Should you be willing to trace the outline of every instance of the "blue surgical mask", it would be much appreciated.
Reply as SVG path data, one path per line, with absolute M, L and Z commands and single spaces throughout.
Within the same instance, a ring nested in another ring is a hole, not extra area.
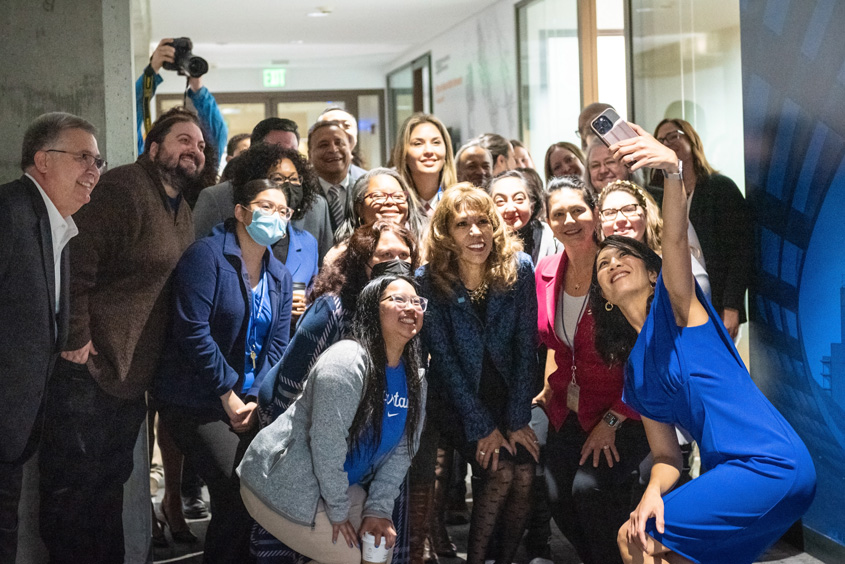
M 265 215 L 259 210 L 254 210 L 251 223 L 245 226 L 247 232 L 254 241 L 260 245 L 265 246 L 271 246 L 280 240 L 285 237 L 287 225 L 288 221 L 275 212 L 270 215 Z

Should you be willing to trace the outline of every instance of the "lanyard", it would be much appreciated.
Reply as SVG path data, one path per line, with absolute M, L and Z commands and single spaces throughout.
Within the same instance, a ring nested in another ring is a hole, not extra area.
M 262 273 L 261 278 L 255 292 L 252 292 L 250 330 L 247 339 L 248 348 L 253 370 L 256 370 L 256 363 L 257 355 L 256 351 L 258 318 L 261 312 L 266 294 L 267 294 L 266 273 L 262 265 Z M 259 294 L 258 299 L 256 299 L 256 294 Z
M 589 296 L 589 294 L 585 295 L 577 319 L 574 333 L 571 338 L 568 334 L 563 310 L 565 306 L 565 291 L 562 291 L 560 298 L 562 303 L 561 312 L 561 323 L 563 330 L 564 336 L 570 343 L 570 348 L 572 353 L 571 370 L 571 381 L 573 384 L 577 384 L 576 379 L 575 340 L 581 319 L 584 313 Z

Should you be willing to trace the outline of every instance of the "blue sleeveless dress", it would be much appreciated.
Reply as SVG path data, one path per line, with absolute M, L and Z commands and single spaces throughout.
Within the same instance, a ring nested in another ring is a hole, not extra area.
M 815 469 L 807 449 L 793 429 L 754 384 L 720 318 L 696 284 L 697 297 L 709 314 L 709 321 L 702 326 L 682 328 L 677 326 L 662 275 L 657 280 L 651 310 L 628 360 L 623 400 L 644 416 L 656 421 L 679 426 L 689 432 L 699 444 L 703 466 L 708 472 L 664 495 L 665 534 L 657 533 L 653 519 L 648 522 L 647 533 L 668 548 L 700 564 L 750 563 L 779 538 L 808 508 L 815 494 Z

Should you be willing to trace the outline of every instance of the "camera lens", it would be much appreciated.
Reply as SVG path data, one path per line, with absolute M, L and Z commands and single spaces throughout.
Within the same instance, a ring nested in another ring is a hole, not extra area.
M 594 124 L 597 131 L 601 134 L 605 134 L 612 129 L 612 124 L 609 119 L 605 116 L 601 116 L 595 120 Z
M 196 78 L 201 76 L 207 73 L 209 69 L 208 64 L 206 60 L 200 57 L 194 56 L 189 59 L 187 67 L 188 72 L 189 76 Z

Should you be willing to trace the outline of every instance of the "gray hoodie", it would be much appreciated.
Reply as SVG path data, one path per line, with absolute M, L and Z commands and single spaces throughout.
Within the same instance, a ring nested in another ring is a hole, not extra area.
M 344 466 L 347 454 L 349 430 L 361 399 L 366 366 L 364 349 L 354 341 L 342 340 L 325 351 L 316 362 L 309 374 L 301 397 L 273 423 L 260 431 L 247 450 L 237 470 L 242 484 L 258 497 L 267 506 L 288 520 L 307 526 L 313 525 L 319 499 L 323 498 L 329 520 L 334 524 L 347 520 L 350 505 L 347 493 L 349 485 Z M 406 434 L 375 471 L 362 515 L 391 519 L 394 501 L 419 443 L 425 409 L 423 404 L 412 445 Z M 426 398 L 426 382 L 421 373 L 421 398 Z

